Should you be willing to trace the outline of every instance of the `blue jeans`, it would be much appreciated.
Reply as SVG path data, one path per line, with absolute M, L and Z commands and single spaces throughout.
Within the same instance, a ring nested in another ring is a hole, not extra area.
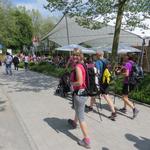
M 6 64 L 6 74 L 8 74 L 12 75 L 11 64 Z
M 29 63 L 25 62 L 24 63 L 25 70 L 28 70 L 28 64 Z

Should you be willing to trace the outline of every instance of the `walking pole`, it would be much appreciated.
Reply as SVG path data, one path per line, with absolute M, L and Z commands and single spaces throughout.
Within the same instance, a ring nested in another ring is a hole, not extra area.
M 114 94 L 114 99 L 113 104 L 115 104 L 116 96 L 115 92 Z
M 113 104 L 115 104 L 116 100 L 116 86 L 114 85 L 115 89 L 114 87 L 114 99 Z M 118 76 L 116 76 L 115 80 L 116 80 L 114 83 L 115 84 L 118 80 Z
M 99 101 L 101 110 L 102 110 L 102 102 L 100 96 L 98 96 Z
M 115 85 L 114 94 L 114 99 L 113 104 L 117 103 L 116 102 L 116 87 Z
M 99 115 L 100 121 L 102 121 L 101 113 L 100 113 L 98 104 L 96 103 L 97 110 Z M 99 98 L 99 103 L 100 101 L 100 96 Z

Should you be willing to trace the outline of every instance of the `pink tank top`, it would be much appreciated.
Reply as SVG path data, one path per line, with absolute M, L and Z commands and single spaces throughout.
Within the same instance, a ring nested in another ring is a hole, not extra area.
M 82 78 L 83 82 L 82 85 L 78 86 L 73 86 L 73 88 L 74 90 L 85 89 L 86 87 L 85 81 L 86 77 L 86 73 L 84 68 L 82 64 L 77 64 L 76 67 L 79 67 L 81 69 L 82 73 Z M 70 78 L 71 82 L 76 82 L 76 78 L 75 75 L 76 77 L 75 73 L 76 75 L 75 71 L 72 71 L 71 76 Z

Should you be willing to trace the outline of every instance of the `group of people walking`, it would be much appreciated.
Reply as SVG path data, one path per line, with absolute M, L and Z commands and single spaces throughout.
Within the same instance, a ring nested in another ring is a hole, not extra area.
M 88 133 L 88 129 L 87 124 L 86 124 L 84 115 L 86 103 L 88 97 L 84 96 L 80 96 L 80 93 L 86 89 L 86 71 L 83 64 L 84 64 L 84 57 L 80 49 L 74 49 L 73 54 L 73 55 L 70 60 L 71 65 L 72 69 L 71 78 L 71 85 L 73 89 L 73 95 L 74 103 L 75 115 L 73 119 L 69 119 L 68 122 L 73 128 L 77 128 L 77 124 L 78 120 L 81 130 L 83 134 L 83 139 L 78 141 L 78 144 L 86 148 L 91 148 L 90 142 L 91 143 L 90 137 Z M 128 81 L 128 79 L 131 73 L 133 61 L 131 57 L 127 55 L 124 58 L 122 67 L 118 70 L 117 71 L 122 73 L 124 77 L 122 93 L 124 95 L 122 96 L 124 104 L 123 108 L 120 109 L 121 112 L 126 113 L 127 109 L 127 105 L 128 106 L 133 110 L 133 119 L 136 117 L 139 111 L 131 101 L 129 100 L 128 95 L 129 92 L 134 89 L 133 85 L 131 85 Z M 105 85 L 103 82 L 100 83 L 102 88 L 101 93 L 99 96 L 102 95 L 107 102 L 109 106 L 111 111 L 111 115 L 109 118 L 114 121 L 117 116 L 116 109 L 112 100 L 110 96 L 109 95 L 109 89 L 108 91 L 110 79 L 110 74 L 108 70 L 106 70 L 105 74 L 107 77 L 107 81 Z M 104 63 L 107 65 L 109 64 L 107 60 L 104 58 L 104 54 L 102 51 L 96 53 L 97 60 L 92 64 L 88 63 L 87 67 L 89 67 L 93 65 L 97 68 L 98 71 L 100 76 L 102 75 Z M 93 109 L 93 105 L 95 102 L 95 98 L 93 95 L 91 98 L 90 106 L 87 107 L 91 110 Z
M 18 66 L 20 62 L 20 60 L 19 56 L 15 55 L 13 56 L 8 52 L 6 52 L 6 55 L 4 61 L 5 67 L 6 75 L 12 75 L 12 63 L 14 65 L 14 69 L 18 71 Z M 28 69 L 29 58 L 28 55 L 25 55 L 23 59 L 24 63 L 24 66 L 25 70 L 29 70 Z

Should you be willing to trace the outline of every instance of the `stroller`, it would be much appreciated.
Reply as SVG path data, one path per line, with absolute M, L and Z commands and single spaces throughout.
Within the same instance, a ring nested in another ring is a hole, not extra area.
M 68 93 L 69 91 L 70 93 L 70 75 L 67 71 L 67 73 L 64 73 L 60 79 L 59 83 L 55 92 L 56 95 L 61 95 L 59 96 L 66 97 Z

